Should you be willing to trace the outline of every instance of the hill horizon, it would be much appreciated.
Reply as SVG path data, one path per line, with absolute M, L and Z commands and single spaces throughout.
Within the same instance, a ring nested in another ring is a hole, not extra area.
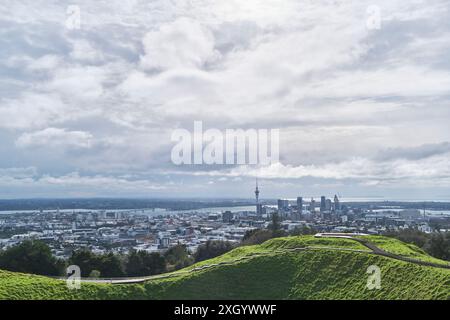
M 293 300 L 302 300 L 306 299 L 321 300 L 335 299 L 339 300 L 434 299 L 444 300 L 450 298 L 450 271 L 449 262 L 431 257 L 417 247 L 394 239 L 380 236 L 365 236 L 349 238 L 320 238 L 312 236 L 294 236 L 269 240 L 260 245 L 241 246 L 223 255 L 171 273 L 139 279 L 127 284 L 125 280 L 107 283 L 103 280 L 91 280 L 81 283 L 80 290 L 68 290 L 65 281 L 41 276 L 22 274 L 4 271 L 0 271 L 0 299 L 45 299 L 70 300 L 113 299 L 200 300 L 217 299 L 240 300 L 256 299 Z M 380 276 L 380 288 L 370 288 L 371 276 L 371 268 L 379 268 Z

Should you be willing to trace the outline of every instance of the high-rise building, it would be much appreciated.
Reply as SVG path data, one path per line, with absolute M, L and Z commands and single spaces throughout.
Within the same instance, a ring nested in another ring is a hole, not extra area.
M 289 201 L 286 199 L 278 199 L 278 211 L 281 212 L 287 210 L 289 207 Z
M 325 211 L 329 211 L 328 212 L 332 210 L 332 206 L 333 206 L 331 199 L 326 199 L 325 204 Z
M 326 211 L 326 198 L 325 196 L 321 196 L 320 211 L 322 213 Z
M 301 216 L 303 212 L 303 198 L 301 197 L 297 197 L 297 206 L 299 215 Z
M 336 212 L 341 210 L 340 202 L 338 197 L 336 194 L 334 197 L 334 211 Z
M 311 198 L 310 206 L 309 207 L 309 211 L 312 213 L 316 212 L 315 211 L 315 202 L 314 198 Z

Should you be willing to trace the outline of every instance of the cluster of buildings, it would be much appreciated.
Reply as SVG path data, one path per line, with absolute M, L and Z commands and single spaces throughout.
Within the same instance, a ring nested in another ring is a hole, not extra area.
M 362 232 L 372 234 L 380 234 L 389 231 L 397 231 L 401 229 L 414 228 L 427 233 L 432 232 L 430 225 L 430 221 L 439 219 L 448 220 L 448 217 L 441 218 L 423 214 L 420 210 L 386 206 L 382 208 L 375 206 L 372 208 L 363 208 L 357 204 L 349 205 L 342 204 L 337 196 L 332 200 L 322 196 L 318 202 L 313 198 L 306 202 L 300 196 L 296 200 L 280 199 L 277 202 L 277 206 L 276 211 L 281 220 L 281 224 L 286 231 L 292 230 L 299 226 L 305 226 L 319 232 Z
M 239 243 L 247 231 L 266 226 L 255 223 L 251 216 L 255 213 L 245 211 L 232 213 L 228 211 L 221 213 L 211 212 L 167 213 L 163 212 L 142 214 L 132 211 L 105 211 L 101 210 L 62 212 L 56 210 L 44 212 L 34 212 L 0 215 L 0 249 L 8 248 L 28 239 L 36 239 L 46 242 L 50 247 L 54 255 L 60 258 L 69 258 L 74 249 L 87 248 L 97 254 L 109 252 L 120 253 L 126 253 L 133 249 L 151 252 L 163 251 L 174 245 L 181 244 L 186 245 L 191 252 L 195 251 L 199 245 L 210 240 L 220 240 Z
M 337 195 L 335 195 L 333 201 L 322 196 L 318 204 L 313 197 L 308 204 L 303 199 L 303 197 L 298 197 L 293 205 L 288 199 L 278 199 L 277 204 L 277 209 L 279 214 L 282 218 L 286 218 L 298 221 L 304 219 L 316 218 L 320 217 L 326 220 L 333 220 L 342 218 L 344 212 L 348 212 L 347 208 L 342 207 Z M 345 211 L 341 210 L 345 208 Z
M 191 252 L 195 252 L 198 246 L 210 240 L 219 240 L 239 243 L 247 232 L 254 229 L 264 229 L 269 227 L 274 214 L 278 214 L 282 228 L 289 232 L 299 228 L 310 228 L 317 232 L 359 232 L 375 234 L 412 227 L 425 232 L 431 232 L 430 221 L 437 218 L 416 209 L 373 205 L 343 204 L 336 194 L 332 200 L 324 196 L 307 200 L 302 197 L 294 199 L 278 199 L 276 204 L 266 205 L 260 201 L 260 191 L 257 183 L 255 192 L 256 208 L 251 206 L 246 210 L 223 211 L 213 210 L 169 211 L 164 209 L 130 210 L 64 210 L 21 212 L 10 214 L 0 214 L 0 250 L 13 246 L 27 239 L 38 239 L 47 243 L 56 257 L 68 258 L 75 249 L 86 248 L 96 253 L 126 253 L 133 249 L 151 252 L 160 252 L 178 244 L 186 245 Z M 450 217 L 440 217 L 448 220 Z
M 313 198 L 306 200 L 300 196 L 295 199 L 278 199 L 276 208 L 262 204 L 259 199 L 260 191 L 257 183 L 255 191 L 256 201 L 256 210 L 257 216 L 267 220 L 271 220 L 271 213 L 276 212 L 280 218 L 282 227 L 287 231 L 291 231 L 298 227 L 307 227 L 319 232 L 362 232 L 374 234 L 379 234 L 389 231 L 397 231 L 401 229 L 411 228 L 415 228 L 423 232 L 429 233 L 433 231 L 430 226 L 430 222 L 448 221 L 450 216 L 441 216 L 439 217 L 423 213 L 419 209 L 403 208 L 400 206 L 381 206 L 375 205 L 367 207 L 367 205 L 354 203 L 350 205 L 342 203 L 336 194 L 332 199 L 322 196 L 318 199 Z

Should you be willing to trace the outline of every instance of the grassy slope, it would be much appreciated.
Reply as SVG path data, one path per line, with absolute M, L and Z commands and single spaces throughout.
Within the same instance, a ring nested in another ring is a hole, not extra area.
M 259 246 L 239 248 L 220 257 L 199 264 L 210 264 L 233 260 L 250 254 L 263 253 L 261 255 L 238 261 L 231 265 L 223 265 L 193 273 L 180 274 L 173 278 L 148 281 L 144 284 L 118 285 L 82 284 L 82 290 L 68 290 L 64 282 L 47 278 L 0 271 L 0 298 L 9 299 L 195 299 L 450 299 L 450 270 L 420 266 L 366 253 L 330 250 L 325 247 L 337 247 L 365 250 L 361 245 L 351 240 L 341 239 L 315 239 L 311 237 L 296 237 L 271 240 Z M 382 290 L 370 290 L 366 288 L 367 277 L 366 270 L 372 264 L 378 265 L 382 272 Z M 277 251 L 284 248 L 296 248 L 305 246 L 324 247 L 320 249 L 294 252 Z
M 278 238 L 267 241 L 260 245 L 239 247 L 225 254 L 215 258 L 200 262 L 181 270 L 181 272 L 205 265 L 215 264 L 225 262 L 234 261 L 241 258 L 250 257 L 259 254 L 265 254 L 269 253 L 276 254 L 277 251 L 296 248 L 304 248 L 309 247 L 326 248 L 330 247 L 337 248 L 361 250 L 368 250 L 365 246 L 355 241 L 347 239 L 317 238 L 311 235 L 311 236 L 294 237 L 284 238 Z
M 395 254 L 428 262 L 431 262 L 444 265 L 449 265 L 449 262 L 435 258 L 430 256 L 424 251 L 420 248 L 412 244 L 407 244 L 397 239 L 387 237 L 379 236 L 360 236 L 360 238 L 364 238 L 368 240 L 380 248 L 388 252 Z

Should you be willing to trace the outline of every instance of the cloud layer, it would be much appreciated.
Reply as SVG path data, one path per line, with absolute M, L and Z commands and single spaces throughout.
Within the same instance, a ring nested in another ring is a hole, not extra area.
M 395 194 L 399 197 L 414 196 L 440 197 L 450 186 L 450 133 L 448 129 L 450 94 L 450 14 L 447 0 L 386 1 L 231 0 L 147 1 L 77 1 L 81 16 L 80 29 L 67 29 L 66 20 L 74 18 L 66 12 L 69 5 L 41 0 L 20 2 L 4 0 L 0 7 L 0 197 L 22 197 L 63 195 L 198 196 L 250 196 L 254 177 L 259 176 L 267 187 L 265 196 L 326 193 L 342 190 L 349 196 Z M 219 129 L 280 128 L 280 163 L 267 167 L 246 167 L 174 166 L 170 160 L 172 131 L 178 128 L 191 130 L 195 120 L 202 120 L 205 127 Z M 378 28 L 369 23 L 374 19 L 380 22 Z

